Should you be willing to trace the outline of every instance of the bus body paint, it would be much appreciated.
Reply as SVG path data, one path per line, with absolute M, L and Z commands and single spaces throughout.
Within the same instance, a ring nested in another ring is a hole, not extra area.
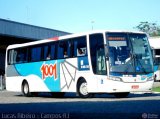
M 60 90 L 60 63 L 65 61 L 63 60 L 52 61 L 54 60 L 50 61 L 38 62 L 29 63 L 17 64 L 15 66 L 16 69 L 19 74 L 19 75 L 24 76 L 24 77 L 29 75 L 34 75 L 38 76 L 41 80 L 43 80 L 45 84 L 48 88 L 51 91 L 55 92 L 59 92 Z M 32 74 L 31 73 L 32 71 Z
M 78 67 L 79 71 L 81 71 L 90 70 L 89 65 L 88 57 L 86 56 L 84 57 L 79 57 L 78 60 Z
M 42 79 L 44 80 L 48 77 L 54 77 L 54 80 L 58 79 L 57 78 L 57 70 L 56 72 L 57 68 L 57 64 L 56 63 L 54 64 L 48 64 L 50 65 L 46 64 L 44 63 L 46 62 L 44 62 L 40 69 L 42 73 Z

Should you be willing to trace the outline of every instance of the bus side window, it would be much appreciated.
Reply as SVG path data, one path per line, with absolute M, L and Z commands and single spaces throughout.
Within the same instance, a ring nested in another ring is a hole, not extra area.
M 68 58 L 71 58 L 71 45 L 72 45 L 70 41 L 68 40 L 64 40 L 66 41 L 60 41 L 58 45 L 58 55 L 57 53 L 58 59 Z
M 86 48 L 85 47 L 83 48 L 77 48 L 77 56 L 85 56 L 86 54 Z
M 72 45 L 70 41 L 68 40 L 66 44 L 68 45 L 66 46 L 68 58 L 69 58 L 73 57 L 71 55 L 71 49 Z
M 14 64 L 15 61 L 13 60 L 15 59 L 14 56 L 14 50 L 9 50 L 8 53 L 8 65 L 10 65 Z
M 50 50 L 51 56 L 52 61 L 53 60 L 57 58 L 56 56 L 58 55 L 57 49 L 57 45 L 59 44 L 55 43 L 53 44 L 52 44 L 50 49 L 52 50 Z
M 34 61 L 32 62 L 36 61 L 40 61 L 41 59 L 41 49 L 43 48 L 39 47 L 34 47 L 32 48 L 31 49 L 31 61 Z
M 44 46 L 44 47 L 43 51 L 44 49 L 43 54 L 43 59 L 46 60 L 50 60 L 51 58 L 51 53 L 50 46 L 46 45 L 48 46 Z
M 22 49 L 18 49 L 18 59 L 19 57 L 18 61 L 19 59 L 18 63 L 23 63 L 27 62 L 28 58 L 27 48 L 20 48 Z
M 102 75 L 106 74 L 107 66 L 106 67 L 105 55 L 104 51 L 101 50 L 104 50 L 104 45 L 103 45 L 104 43 L 103 34 L 94 34 L 89 36 L 90 44 L 90 49 L 91 63 L 94 75 L 95 74 L 104 74 Z
M 18 51 L 14 50 L 13 55 L 13 64 L 17 63 L 16 62 L 17 52 Z
M 63 42 L 64 54 L 64 58 L 69 58 L 73 57 L 73 51 L 72 53 L 73 45 L 71 41 L 72 40 L 68 40 Z
M 64 54 L 63 41 L 60 41 L 58 45 L 58 46 L 57 50 L 58 48 L 57 59 L 63 59 L 64 58 Z
M 160 57 L 155 57 L 154 65 L 155 64 L 156 65 L 160 65 Z
M 64 57 L 65 58 L 69 58 L 70 56 L 70 48 L 69 50 L 70 47 L 68 43 L 68 41 L 64 41 L 63 44 Z
M 87 47 L 86 40 L 86 36 L 81 37 L 77 38 L 77 45 L 76 43 L 77 47 L 76 45 L 76 50 L 77 54 L 76 52 L 77 56 L 87 56 Z
M 76 57 L 77 57 L 77 41 L 75 40 L 73 40 L 73 56 Z
M 74 44 L 73 40 L 71 40 L 69 41 L 70 47 L 70 56 L 71 58 L 76 57 L 75 53 L 74 52 Z

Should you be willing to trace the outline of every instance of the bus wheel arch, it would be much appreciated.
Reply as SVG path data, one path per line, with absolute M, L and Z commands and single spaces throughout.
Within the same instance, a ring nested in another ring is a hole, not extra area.
M 24 79 L 21 86 L 21 90 L 24 96 L 29 97 L 31 96 L 31 94 L 30 90 L 29 85 L 26 79 Z
M 93 96 L 93 94 L 89 93 L 88 94 L 87 85 L 87 81 L 84 79 L 86 78 L 80 77 L 77 82 L 77 86 L 76 87 L 78 96 L 82 98 L 89 98 Z

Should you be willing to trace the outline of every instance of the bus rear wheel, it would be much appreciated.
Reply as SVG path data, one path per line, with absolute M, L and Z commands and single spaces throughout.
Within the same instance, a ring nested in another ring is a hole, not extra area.
M 82 98 L 89 98 L 93 96 L 91 93 L 88 93 L 87 84 L 87 82 L 83 79 L 84 80 L 80 80 L 78 83 L 77 87 L 77 91 L 78 95 Z
M 29 97 L 31 96 L 31 94 L 29 90 L 29 85 L 27 81 L 24 81 L 22 84 L 22 92 L 24 96 Z

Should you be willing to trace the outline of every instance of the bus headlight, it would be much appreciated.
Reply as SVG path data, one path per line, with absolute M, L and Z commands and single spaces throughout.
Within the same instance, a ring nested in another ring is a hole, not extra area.
M 122 79 L 118 77 L 109 77 L 110 80 L 117 81 L 122 81 Z
M 153 81 L 154 79 L 154 77 L 152 76 L 150 77 L 149 78 L 148 76 L 147 81 Z

